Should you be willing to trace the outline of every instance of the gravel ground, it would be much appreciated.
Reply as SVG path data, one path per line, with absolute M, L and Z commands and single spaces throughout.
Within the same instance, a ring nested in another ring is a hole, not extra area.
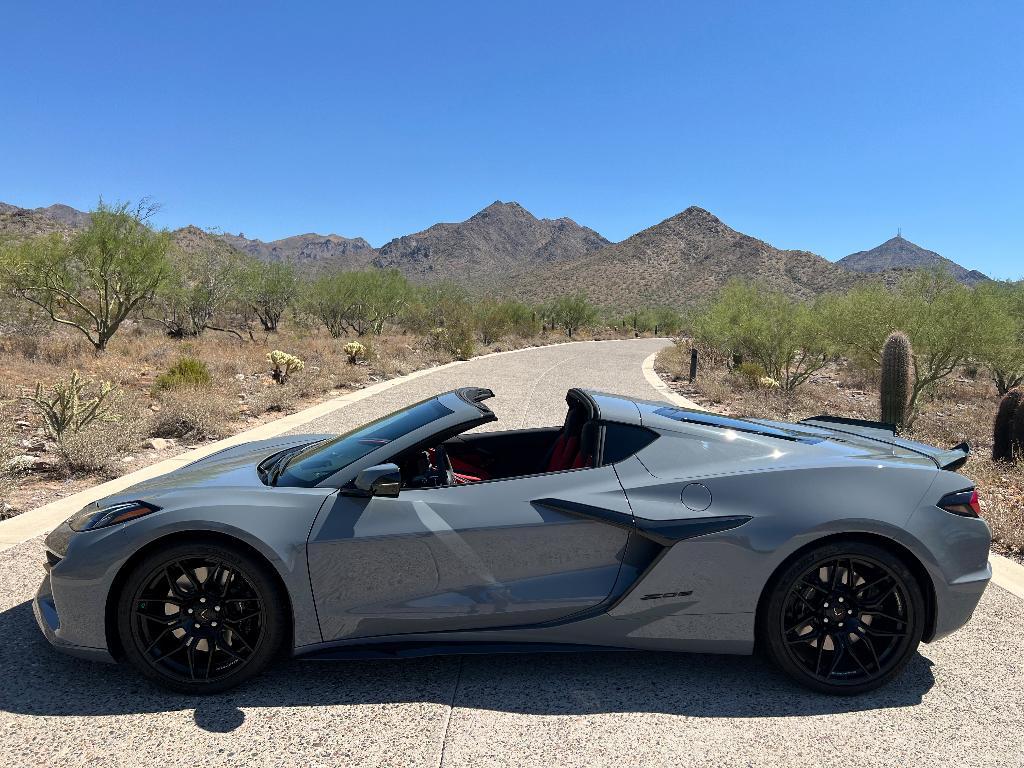
M 0 553 L 0 765 L 132 766 L 136 765 L 457 766 L 751 765 L 1022 766 L 1024 755 L 1024 603 L 998 587 L 989 587 L 972 624 L 949 639 L 924 647 L 899 682 L 871 695 L 844 699 L 822 697 L 797 688 L 761 660 L 741 657 L 622 653 L 446 658 L 395 662 L 285 663 L 242 689 L 218 697 L 196 698 L 161 693 L 124 668 L 79 661 L 51 651 L 36 629 L 28 601 L 42 576 L 40 539 Z M 307 426 L 310 432 L 344 429 L 417 399 L 463 384 L 493 387 L 500 429 L 559 422 L 563 416 L 565 389 L 579 384 L 652 397 L 639 365 L 661 342 L 647 340 L 565 346 L 485 358 L 399 386 Z

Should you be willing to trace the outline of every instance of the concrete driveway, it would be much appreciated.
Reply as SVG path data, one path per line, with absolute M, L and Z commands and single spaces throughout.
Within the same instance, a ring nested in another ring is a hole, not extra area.
M 28 602 L 42 576 L 40 540 L 35 538 L 0 554 L 0 765 L 181 766 L 237 765 L 556 766 L 713 765 L 1024 766 L 1024 602 L 992 584 L 972 622 L 965 630 L 922 651 L 899 681 L 872 695 L 842 699 L 824 697 L 796 688 L 762 660 L 739 657 L 628 653 L 580 653 L 493 657 L 473 656 L 395 662 L 341 663 L 287 662 L 238 691 L 217 697 L 195 698 L 161 693 L 124 668 L 78 661 L 51 651 L 36 630 Z M 312 422 L 301 431 L 338 431 L 442 390 L 469 384 L 494 388 L 498 429 L 557 423 L 563 416 L 565 390 L 577 384 L 648 397 L 657 396 L 641 372 L 641 362 L 664 342 L 643 340 L 561 346 L 483 358 L 408 382 Z

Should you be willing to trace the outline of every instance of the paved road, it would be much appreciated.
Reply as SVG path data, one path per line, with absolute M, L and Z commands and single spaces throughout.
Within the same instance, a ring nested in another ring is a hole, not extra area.
M 973 622 L 958 635 L 923 649 L 900 682 L 874 694 L 850 699 L 825 698 L 799 690 L 761 660 L 740 657 L 623 653 L 447 658 L 397 662 L 337 663 L 287 662 L 243 689 L 212 699 L 159 693 L 126 669 L 78 661 L 50 651 L 35 629 L 28 601 L 42 575 L 40 541 L 34 539 L 0 555 L 0 765 L 323 766 L 561 766 L 708 765 L 1024 766 L 1024 602 L 991 585 Z M 654 396 L 640 372 L 640 363 L 660 343 L 642 341 L 575 345 L 486 358 L 402 385 L 310 425 L 310 431 L 341 429 L 430 394 L 466 383 L 491 387 L 498 393 L 492 405 L 505 428 L 559 422 L 566 388 L 581 383 L 612 391 Z

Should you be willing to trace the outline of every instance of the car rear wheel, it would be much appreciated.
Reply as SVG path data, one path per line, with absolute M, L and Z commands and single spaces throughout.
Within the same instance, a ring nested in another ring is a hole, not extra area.
M 117 616 L 118 630 L 125 655 L 145 676 L 163 686 L 179 692 L 198 694 L 224 691 L 261 672 L 278 653 L 286 636 L 285 598 L 267 566 L 239 548 L 198 542 L 178 544 L 147 556 L 133 567 L 120 594 Z
M 851 695 L 870 691 L 896 678 L 913 656 L 922 638 L 925 619 L 924 598 L 916 578 L 900 558 L 885 548 L 868 543 L 851 541 L 827 544 L 807 552 L 786 567 L 774 584 L 760 622 L 761 638 L 774 662 L 794 679 L 812 689 L 830 694 Z

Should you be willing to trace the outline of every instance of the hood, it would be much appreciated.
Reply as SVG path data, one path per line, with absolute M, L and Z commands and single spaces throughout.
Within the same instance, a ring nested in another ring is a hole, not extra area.
M 285 435 L 274 438 L 232 446 L 200 459 L 166 474 L 130 487 L 112 496 L 99 500 L 101 505 L 123 500 L 150 499 L 163 492 L 190 489 L 263 486 L 256 468 L 262 461 L 285 449 L 309 444 L 333 436 L 329 435 Z

